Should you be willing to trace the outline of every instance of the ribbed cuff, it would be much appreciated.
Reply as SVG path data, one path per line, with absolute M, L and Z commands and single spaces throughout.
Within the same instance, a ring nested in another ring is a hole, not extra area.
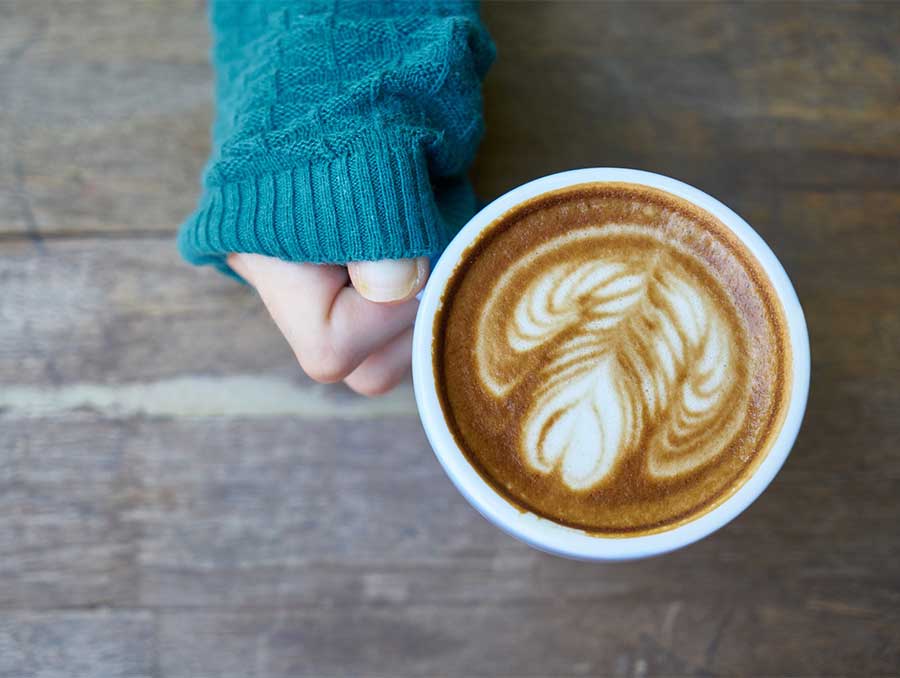
M 423 150 L 409 138 L 403 143 L 379 135 L 362 140 L 351 154 L 299 165 L 295 168 L 242 181 L 207 187 L 197 211 L 181 227 L 177 241 L 183 257 L 193 264 L 212 264 L 225 273 L 234 276 L 224 259 L 231 252 L 257 253 L 292 261 L 325 263 L 432 256 L 441 252 L 460 224 L 449 225 L 436 204 Z M 451 201 L 459 208 L 459 197 Z M 451 192 L 459 193 L 459 183 Z

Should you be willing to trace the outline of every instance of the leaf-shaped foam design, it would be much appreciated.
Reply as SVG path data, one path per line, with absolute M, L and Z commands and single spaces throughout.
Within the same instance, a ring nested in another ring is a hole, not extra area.
M 583 229 L 549 242 L 511 267 L 490 294 L 481 316 L 476 355 L 482 382 L 499 399 L 535 373 L 538 381 L 520 435 L 520 455 L 533 470 L 546 474 L 557 472 L 572 490 L 587 490 L 599 484 L 622 458 L 641 444 L 646 460 L 645 471 L 656 478 L 670 478 L 692 470 L 714 458 L 741 424 L 743 407 L 737 406 L 742 385 L 733 358 L 735 340 L 725 301 L 714 296 L 701 279 L 662 243 L 649 256 L 645 247 L 631 253 L 621 250 L 591 257 L 576 256 L 603 229 Z M 557 256 L 563 250 L 574 252 L 572 256 Z M 560 263 L 544 265 L 555 257 Z
M 604 357 L 590 369 L 577 376 L 564 386 L 545 390 L 526 421 L 522 443 L 524 457 L 531 467 L 544 473 L 553 472 L 556 467 L 560 468 L 564 482 L 574 489 L 590 488 L 608 474 L 616 461 L 630 426 L 631 408 L 608 388 L 616 379 L 614 362 L 608 357 Z

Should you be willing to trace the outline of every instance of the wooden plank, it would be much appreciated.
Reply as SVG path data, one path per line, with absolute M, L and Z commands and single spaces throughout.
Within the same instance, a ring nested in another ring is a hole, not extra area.
M 0 608 L 25 608 L 32 609 L 129 604 L 136 601 L 138 572 L 135 566 L 138 545 L 135 525 L 127 522 L 127 513 L 135 485 L 124 454 L 125 443 L 130 434 L 128 426 L 121 423 L 98 427 L 92 419 L 62 416 L 36 425 L 30 421 L 12 420 L 0 415 L 0 517 Z
M 194 206 L 199 185 L 198 175 L 208 148 L 211 86 L 207 55 L 209 38 L 202 4 L 191 1 L 122 3 L 110 2 L 30 2 L 17 0 L 0 4 L 0 85 L 4 101 L 0 114 L 0 234 L 49 234 L 117 231 L 170 233 Z
M 159 676 L 156 660 L 156 618 L 151 612 L 122 610 L 62 611 L 0 613 L 0 675 L 4 678 L 23 678 L 27 677 L 54 678 L 154 678 Z
M 140 240 L 66 240 L 45 242 L 39 249 L 28 241 L 0 243 L 0 319 L 0 383 L 13 384 L 109 383 L 172 378 L 190 373 L 218 375 L 239 373 L 295 375 L 300 373 L 287 344 L 277 331 L 251 288 L 237 284 L 210 270 L 193 269 L 180 260 L 172 238 Z
M 502 3 L 484 3 L 484 16 L 498 43 L 499 58 L 488 78 L 485 91 L 488 132 L 476 164 L 477 186 L 488 197 L 552 171 L 588 166 L 626 166 L 659 171 L 692 183 L 731 203 L 739 192 L 755 186 L 758 199 L 786 184 L 826 189 L 847 186 L 896 190 L 900 183 L 900 95 L 895 85 L 900 78 L 900 48 L 894 38 L 900 28 L 900 14 L 894 4 L 826 4 L 780 3 L 761 8 L 750 3 L 538 3 L 517 4 L 514 12 Z
M 381 595 L 426 596 L 432 584 L 439 589 L 434 595 L 445 598 L 461 595 L 467 575 L 484 569 L 503 552 L 530 559 L 530 550 L 498 534 L 465 503 L 446 478 L 429 449 L 417 421 L 408 417 L 347 423 L 339 420 L 301 422 L 285 418 L 265 421 L 208 420 L 201 423 L 177 422 L 141 426 L 130 453 L 142 463 L 143 504 L 135 515 L 141 527 L 141 603 L 155 607 L 235 605 L 274 606 L 315 601 L 347 601 Z M 391 591 L 394 581 L 404 589 Z M 454 565 L 463 571 L 452 575 Z
M 687 599 L 645 604 L 620 599 L 599 603 L 562 601 L 545 605 L 484 603 L 470 606 L 402 605 L 296 608 L 275 613 L 251 611 L 235 613 L 162 613 L 160 641 L 163 676 L 177 678 L 214 675 L 220 678 L 323 676 L 515 676 L 519 677 L 576 676 L 842 675 L 857 675 L 861 665 L 873 674 L 893 674 L 899 659 L 896 634 L 854 607 L 829 607 L 823 603 L 795 606 L 790 600 L 757 598 L 752 600 L 710 602 Z

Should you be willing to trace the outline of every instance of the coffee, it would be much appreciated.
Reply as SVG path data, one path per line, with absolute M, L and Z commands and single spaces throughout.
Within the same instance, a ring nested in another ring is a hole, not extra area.
M 492 223 L 466 251 L 446 287 L 434 324 L 433 362 L 439 399 L 447 424 L 461 450 L 478 473 L 510 503 L 553 521 L 603 536 L 633 536 L 666 530 L 696 518 L 721 503 L 745 482 L 765 455 L 781 428 L 790 391 L 791 357 L 784 313 L 771 281 L 745 245 L 711 214 L 676 196 L 654 188 L 624 183 L 591 183 L 544 194 L 514 208 Z

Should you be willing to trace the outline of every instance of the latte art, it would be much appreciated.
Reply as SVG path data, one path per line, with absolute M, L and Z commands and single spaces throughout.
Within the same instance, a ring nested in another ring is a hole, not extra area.
M 559 471 L 562 481 L 574 491 L 598 486 L 622 456 L 629 453 L 651 427 L 656 432 L 648 439 L 646 472 L 653 476 L 667 478 L 690 472 L 722 451 L 720 440 L 739 425 L 748 384 L 731 357 L 739 351 L 739 338 L 731 327 L 735 311 L 712 297 L 705 282 L 678 263 L 678 256 L 644 229 L 630 225 L 587 228 L 555 239 L 538 248 L 504 274 L 492 291 L 479 319 L 476 358 L 484 387 L 500 399 L 536 367 L 539 382 L 523 424 L 519 445 L 520 454 L 532 470 L 546 474 Z M 632 252 L 617 250 L 606 256 L 591 256 L 591 241 L 627 237 L 648 240 Z M 565 263 L 543 267 L 544 259 L 565 258 Z
M 595 184 L 544 196 L 503 216 L 474 244 L 451 280 L 435 325 L 435 372 L 445 416 L 461 449 L 485 479 L 512 502 L 558 522 L 611 536 L 665 530 L 714 507 L 742 483 L 765 453 L 784 416 L 786 375 L 790 358 L 785 343 L 783 310 L 758 264 L 731 234 L 708 214 L 662 191 L 624 184 Z

